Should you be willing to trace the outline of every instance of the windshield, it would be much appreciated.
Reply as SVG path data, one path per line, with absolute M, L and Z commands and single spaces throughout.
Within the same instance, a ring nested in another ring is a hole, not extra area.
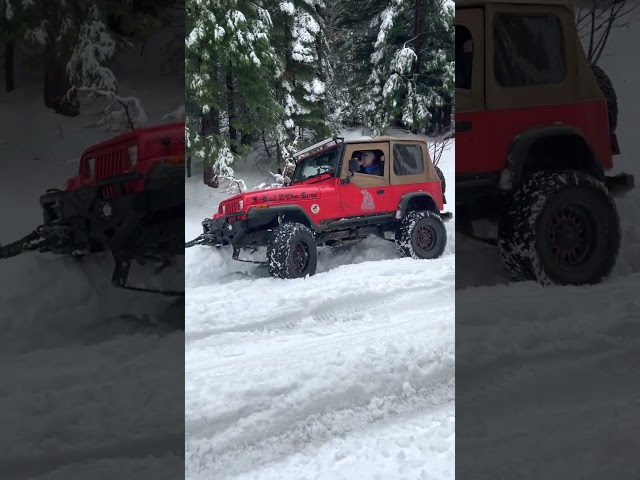
M 334 174 L 336 170 L 339 156 L 340 149 L 336 147 L 329 150 L 326 150 L 318 154 L 299 161 L 294 172 L 292 180 L 293 183 L 301 182 L 311 177 L 320 175 L 324 173 L 329 173 Z

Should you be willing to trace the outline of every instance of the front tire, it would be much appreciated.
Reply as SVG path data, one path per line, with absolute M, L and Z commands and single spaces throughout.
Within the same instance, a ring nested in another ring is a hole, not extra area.
M 444 252 L 447 241 L 447 234 L 445 225 L 440 216 L 433 212 L 429 211 L 411 211 L 401 221 L 398 229 L 396 233 L 396 248 L 401 257 L 411 257 L 415 259 L 432 259 L 439 258 Z
M 515 280 L 535 280 L 542 284 L 579 285 L 599 283 L 611 273 L 614 268 L 621 241 L 619 217 L 613 200 L 603 183 L 593 177 L 582 172 L 569 171 L 555 172 L 542 171 L 533 173 L 520 189 L 514 194 L 501 220 L 498 245 L 503 264 Z
M 299 223 L 285 223 L 274 230 L 267 251 L 268 273 L 275 278 L 290 279 L 301 278 L 314 275 L 317 267 L 317 245 L 312 231 L 304 225 Z

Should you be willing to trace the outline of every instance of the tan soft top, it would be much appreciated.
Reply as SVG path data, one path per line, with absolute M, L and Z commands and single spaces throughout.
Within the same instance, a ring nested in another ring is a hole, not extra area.
M 343 142 L 346 144 L 358 144 L 375 143 L 393 141 L 403 141 L 420 142 L 427 143 L 427 139 L 418 136 L 414 137 L 405 137 L 383 136 L 379 136 L 381 137 L 369 138 L 350 139 Z

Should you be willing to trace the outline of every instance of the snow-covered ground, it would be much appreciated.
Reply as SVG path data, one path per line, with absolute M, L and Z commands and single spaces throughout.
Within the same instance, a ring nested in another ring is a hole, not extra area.
M 626 197 L 617 200 L 622 222 L 623 241 L 618 264 L 611 278 L 601 285 L 581 288 L 542 288 L 533 283 L 508 284 L 496 250 L 458 237 L 457 242 L 456 287 L 456 348 L 458 447 L 459 457 L 456 474 L 463 478 L 485 479 L 504 478 L 534 479 L 595 478 L 638 478 L 637 452 L 640 447 L 640 298 L 640 191 L 637 187 Z M 640 138 L 637 133 L 640 123 L 638 119 L 640 70 L 633 47 L 640 38 L 640 19 L 636 18 L 629 29 L 615 30 L 601 64 L 612 78 L 620 101 L 619 139 L 623 155 L 615 157 L 616 169 L 640 176 Z
M 46 254 L 30 253 L 0 262 L 0 375 L 3 387 L 0 391 L 0 478 L 77 478 L 179 478 L 183 471 L 182 450 L 182 422 L 183 398 L 181 389 L 174 386 L 183 384 L 183 335 L 143 324 L 133 317 L 182 314 L 182 306 L 160 297 L 113 289 L 110 284 L 112 261 L 106 257 L 79 262 Z M 56 115 L 43 107 L 40 75 L 30 75 L 19 67 L 15 92 L 0 94 L 0 242 L 9 243 L 32 231 L 42 220 L 38 199 L 47 188 L 62 187 L 65 180 L 76 173 L 78 157 L 86 147 L 114 135 L 94 126 L 98 118 L 84 114 L 72 119 Z M 122 94 L 140 97 L 152 123 L 161 122 L 161 117 L 184 103 L 183 75 L 162 75 L 158 59 L 166 53 L 163 41 L 150 40 L 143 58 L 137 48 L 116 67 Z
M 448 224 L 449 241 L 445 256 L 431 262 L 397 258 L 393 244 L 374 238 L 350 249 L 321 249 L 317 275 L 306 279 L 283 281 L 270 278 L 264 267 L 231 261 L 229 251 L 196 246 L 186 251 L 186 375 L 185 379 L 186 477 L 190 479 L 402 479 L 453 479 L 455 444 L 454 265 L 454 224 Z M 200 220 L 211 215 L 226 196 L 223 186 L 216 190 L 204 186 L 199 172 L 186 183 L 187 241 L 201 233 Z M 269 180 L 269 172 L 256 172 L 248 161 L 234 166 L 250 187 Z M 449 182 L 454 185 L 454 145 L 439 162 Z M 454 189 L 447 193 L 448 208 L 454 207 Z

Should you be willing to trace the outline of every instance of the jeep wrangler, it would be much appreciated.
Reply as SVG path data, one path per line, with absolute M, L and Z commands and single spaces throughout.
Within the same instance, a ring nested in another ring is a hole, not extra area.
M 0 247 L 0 258 L 13 257 L 28 251 L 47 252 L 82 259 L 85 255 L 102 252 L 111 252 L 115 263 L 112 284 L 116 287 L 172 296 L 183 296 L 185 291 L 157 290 L 127 285 L 132 259 L 141 264 L 148 262 L 162 269 L 170 265 L 176 257 L 184 253 L 179 233 L 184 229 L 184 175 L 185 143 L 184 122 L 129 131 L 86 149 L 80 159 L 78 173 L 66 182 L 64 189 L 49 189 L 40 199 L 44 223 L 33 232 L 18 241 Z
M 267 247 L 267 257 L 266 262 L 270 276 L 278 278 L 301 278 L 315 273 L 317 264 L 317 247 L 342 245 L 359 241 L 371 234 L 395 243 L 400 256 L 431 260 L 444 254 L 447 238 L 444 222 L 453 216 L 442 212 L 445 201 L 439 173 L 430 158 L 427 143 L 422 140 L 381 137 L 371 139 L 345 141 L 342 137 L 329 139 L 296 153 L 296 166 L 289 186 L 243 193 L 222 202 L 213 217 L 202 222 L 203 234 L 184 246 L 205 245 L 217 247 L 230 244 L 233 248 L 233 258 L 238 261 L 241 249 L 255 251 L 260 247 Z
M 613 166 L 613 157 L 620 152 L 615 132 L 618 118 L 617 98 L 609 78 L 599 67 L 589 64 L 576 30 L 574 8 L 567 2 L 536 0 L 518 3 L 514 0 L 456 0 L 455 36 L 456 40 L 456 206 L 459 219 L 456 226 L 460 233 L 497 245 L 505 267 L 515 280 L 535 280 L 542 284 L 590 284 L 602 282 L 613 270 L 621 242 L 619 218 L 613 197 L 633 189 L 634 177 L 623 173 L 616 176 L 605 175 Z M 487 222 L 494 227 L 494 235 L 479 235 L 480 226 Z

